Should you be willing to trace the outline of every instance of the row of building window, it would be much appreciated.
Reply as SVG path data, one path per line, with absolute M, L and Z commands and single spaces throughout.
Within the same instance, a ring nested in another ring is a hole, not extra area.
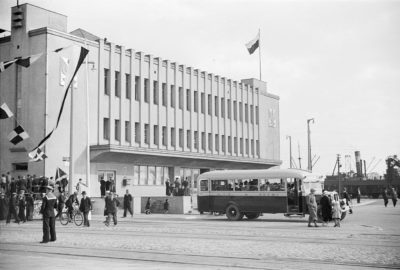
M 215 95 L 214 100 L 214 112 L 215 116 L 220 116 L 223 118 L 231 119 L 232 115 L 232 105 L 233 107 L 233 119 L 237 120 L 239 110 L 239 121 L 243 121 L 243 103 L 235 101 L 231 104 L 231 99 L 219 98 Z M 244 121 L 249 123 L 249 113 L 250 115 L 250 122 L 254 124 L 254 113 L 255 115 L 255 120 L 256 124 L 259 124 L 259 111 L 258 106 L 244 104 Z M 200 99 L 200 112 L 205 114 L 205 93 L 201 93 L 200 96 L 198 91 L 193 91 L 193 112 L 199 112 L 199 97 Z M 144 86 L 143 101 L 149 103 L 150 98 L 149 80 L 144 78 Z M 121 97 L 120 78 L 120 72 L 115 71 L 115 96 Z M 105 94 L 110 95 L 109 81 L 110 79 L 110 73 L 109 69 L 105 69 L 104 76 Z M 130 80 L 131 82 L 130 74 L 125 74 L 126 79 L 125 82 L 126 98 L 131 100 L 131 89 Z M 158 81 L 153 81 L 153 104 L 158 105 L 160 101 L 158 93 Z M 167 87 L 166 83 L 162 83 L 161 105 L 167 106 L 168 99 L 167 94 Z M 176 95 L 176 89 L 175 85 L 171 85 L 170 92 L 170 106 L 175 109 Z M 192 97 L 190 89 L 186 89 L 186 111 L 192 111 Z M 139 86 L 140 80 L 140 76 L 135 76 L 135 100 L 140 101 L 141 96 Z M 182 87 L 178 87 L 178 108 L 183 110 L 183 104 L 184 92 Z M 207 113 L 212 116 L 212 95 L 209 93 L 207 97 L 208 107 Z
M 190 130 L 186 130 L 186 147 L 191 149 L 193 141 L 193 148 L 205 150 L 208 145 L 208 150 L 212 151 L 214 146 L 215 151 L 220 151 L 220 137 L 221 139 L 221 151 L 226 153 L 226 140 L 227 138 L 228 150 L 227 148 L 228 153 L 232 153 L 232 142 L 233 144 L 233 153 L 237 155 L 239 149 L 242 155 L 245 147 L 245 154 L 249 156 L 249 148 L 253 156 L 255 151 L 258 157 L 260 154 L 259 149 L 260 147 L 259 140 L 250 139 L 246 139 L 235 137 L 215 134 L 213 139 L 212 133 L 208 133 L 206 137 L 206 132 L 202 132 L 194 131 L 193 134 Z M 110 122 L 109 118 L 104 118 L 103 127 L 104 140 L 110 140 Z M 135 143 L 141 143 L 141 136 L 140 123 L 135 121 L 134 133 Z M 163 146 L 167 146 L 168 131 L 166 126 L 161 126 L 161 143 Z M 125 121 L 125 141 L 130 143 L 131 137 L 131 126 L 130 121 Z M 158 146 L 160 142 L 159 137 L 159 125 L 153 125 L 153 143 Z M 120 127 L 120 120 L 115 120 L 114 126 L 115 130 L 114 133 L 116 142 L 121 140 Z M 144 124 L 144 144 L 150 144 L 150 124 Z M 170 129 L 170 144 L 172 147 L 176 147 L 176 128 L 172 127 Z M 183 148 L 184 144 L 184 130 L 179 128 L 178 133 L 179 147 Z

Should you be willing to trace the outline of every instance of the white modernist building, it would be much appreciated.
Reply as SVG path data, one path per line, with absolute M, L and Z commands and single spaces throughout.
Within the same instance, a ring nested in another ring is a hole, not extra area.
M 279 152 L 279 97 L 268 92 L 265 82 L 254 79 L 234 80 L 210 73 L 179 63 L 130 49 L 102 39 L 81 29 L 68 33 L 66 16 L 28 4 L 12 7 L 11 35 L 0 39 L 0 61 L 42 53 L 41 57 L 28 68 L 14 64 L 0 74 L 0 103 L 6 102 L 16 117 L 0 121 L 0 173 L 10 171 L 13 176 L 31 174 L 54 176 L 57 167 L 73 174 L 70 180 L 75 185 L 80 177 L 87 184 L 92 197 L 100 196 L 100 178 L 116 179 L 116 192 L 122 194 L 128 187 L 134 196 L 160 196 L 165 194 L 165 178 L 172 180 L 177 176 L 188 179 L 193 189 L 197 187 L 196 178 L 199 173 L 217 169 L 246 169 L 267 168 L 281 164 Z M 40 162 L 29 162 L 28 152 L 54 128 L 67 82 L 76 64 L 79 45 L 90 50 L 86 61 L 80 69 L 70 93 L 67 99 L 59 125 L 43 149 L 48 158 Z M 8 141 L 7 136 L 17 123 L 21 124 L 31 137 L 14 146 Z M 59 48 L 65 48 L 59 52 L 53 52 Z

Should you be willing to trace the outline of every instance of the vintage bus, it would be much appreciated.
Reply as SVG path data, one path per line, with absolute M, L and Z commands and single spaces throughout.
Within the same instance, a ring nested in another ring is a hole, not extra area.
M 310 193 L 310 189 L 314 188 L 317 196 L 322 194 L 323 187 L 325 176 L 309 173 L 311 172 L 295 169 L 277 169 L 273 168 L 262 170 L 228 170 L 212 171 L 201 174 L 198 178 L 198 209 L 200 213 L 205 212 L 214 212 L 225 213 L 229 220 L 240 220 L 245 216 L 249 219 L 254 219 L 259 217 L 261 213 L 282 213 L 287 216 L 292 215 L 304 215 L 308 213 L 306 205 L 306 196 Z

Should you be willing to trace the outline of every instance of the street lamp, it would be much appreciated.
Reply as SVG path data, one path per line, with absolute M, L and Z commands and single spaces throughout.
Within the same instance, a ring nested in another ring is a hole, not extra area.
M 289 146 L 290 150 L 290 168 L 292 168 L 292 150 L 291 141 L 291 137 L 292 136 L 288 135 L 287 134 L 286 139 L 289 139 L 290 146 L 289 144 L 290 148 Z
M 314 123 L 314 118 L 312 118 L 307 120 L 307 126 L 308 142 L 308 169 L 311 173 L 312 169 L 312 165 L 311 154 L 311 146 L 310 129 L 310 125 L 309 125 L 312 120 L 312 123 Z

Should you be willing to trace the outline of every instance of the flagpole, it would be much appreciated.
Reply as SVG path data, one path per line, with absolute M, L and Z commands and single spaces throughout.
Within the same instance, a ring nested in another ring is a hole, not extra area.
M 74 167 L 73 152 L 73 91 L 73 84 L 69 87 L 71 87 L 71 95 L 70 114 L 70 144 L 69 163 L 69 179 L 68 192 L 70 196 L 72 194 L 73 186 Z
M 261 73 L 262 75 L 261 69 L 262 71 L 261 66 L 261 37 L 260 28 L 259 31 L 259 69 L 260 75 L 259 73 L 260 77 L 260 82 L 262 79 Z
M 88 59 L 89 58 L 85 57 L 85 61 L 86 81 L 86 119 L 87 125 L 86 123 L 87 128 L 86 141 L 87 142 L 86 147 L 86 180 L 88 192 L 88 196 L 92 195 L 91 194 L 90 189 L 90 126 L 90 122 L 89 111 L 90 113 L 89 104 L 89 82 L 88 63 Z M 88 46 L 85 37 L 85 46 L 88 50 Z

